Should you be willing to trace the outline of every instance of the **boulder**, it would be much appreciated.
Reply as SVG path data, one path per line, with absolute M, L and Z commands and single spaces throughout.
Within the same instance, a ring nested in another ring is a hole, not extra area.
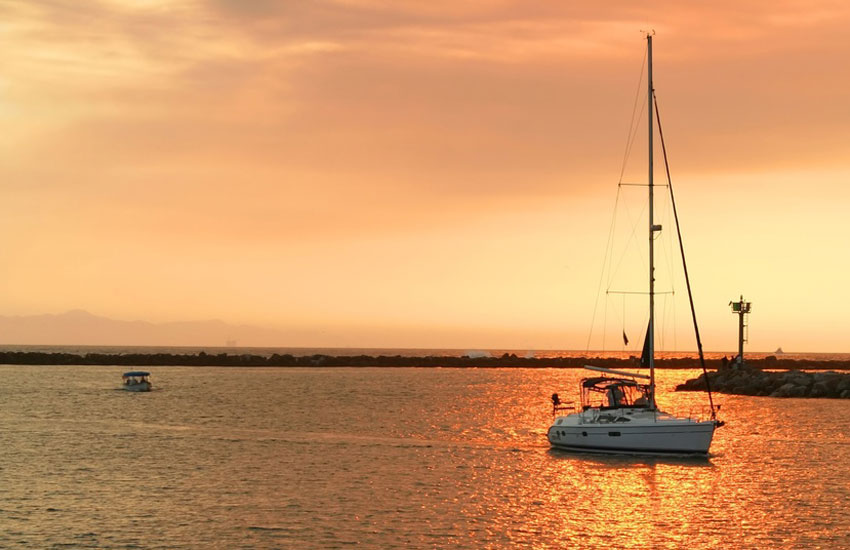
M 810 397 L 822 397 L 827 396 L 830 392 L 829 386 L 823 381 L 815 382 L 808 392 Z
M 808 395 L 809 387 L 804 385 L 799 385 L 792 388 L 787 397 L 805 397 Z
M 800 372 L 794 372 L 790 378 L 790 382 L 791 382 L 798 386 L 808 387 L 813 384 L 814 378 L 812 374 Z
M 785 383 L 773 392 L 770 396 L 773 397 L 788 397 L 793 389 L 797 386 L 791 383 Z

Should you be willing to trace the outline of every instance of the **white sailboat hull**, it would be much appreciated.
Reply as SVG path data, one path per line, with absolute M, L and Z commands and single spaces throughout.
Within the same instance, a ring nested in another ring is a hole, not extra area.
M 638 413 L 611 414 L 607 415 L 579 413 L 557 418 L 547 432 L 551 446 L 561 449 L 575 451 L 614 453 L 643 454 L 704 455 L 708 453 L 716 425 L 715 421 L 700 421 L 647 411 Z

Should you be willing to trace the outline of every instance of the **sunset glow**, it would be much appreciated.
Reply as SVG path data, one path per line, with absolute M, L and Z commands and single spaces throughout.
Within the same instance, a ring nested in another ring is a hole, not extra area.
M 749 350 L 850 351 L 844 332 L 850 298 L 846 239 L 850 231 L 850 72 L 849 6 L 831 1 L 681 3 L 677 2 L 535 3 L 501 1 L 434 3 L 349 0 L 287 2 L 207 0 L 203 1 L 8 2 L 0 5 L 5 52 L 0 63 L 0 171 L 4 209 L 0 221 L 3 263 L 0 315 L 31 315 L 83 309 L 116 319 L 160 321 L 210 319 L 282 329 L 287 337 L 265 345 L 530 349 L 583 349 L 587 341 L 644 47 L 642 29 L 656 29 L 655 78 L 706 350 L 734 350 L 737 324 L 726 303 L 742 294 L 753 303 Z M 683 314 L 676 348 L 695 349 Z M 642 157 L 633 157 L 626 176 L 646 179 Z

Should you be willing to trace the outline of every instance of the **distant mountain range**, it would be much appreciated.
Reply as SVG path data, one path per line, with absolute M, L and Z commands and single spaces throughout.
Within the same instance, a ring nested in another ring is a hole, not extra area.
M 281 331 L 245 325 L 231 325 L 219 320 L 155 323 L 140 321 L 122 321 L 94 315 L 84 310 L 73 310 L 59 315 L 9 316 L 0 316 L 0 345 L 61 345 L 149 346 L 282 346 L 287 336 Z

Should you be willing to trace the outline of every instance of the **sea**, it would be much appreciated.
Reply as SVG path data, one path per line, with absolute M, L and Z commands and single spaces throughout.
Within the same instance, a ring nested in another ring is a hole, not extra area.
M 246 368 L 152 367 L 151 393 L 121 392 L 121 367 L 0 365 L 0 549 L 197 549 L 513 549 L 517 548 L 650 549 L 850 549 L 850 400 L 794 399 L 716 395 L 725 425 L 717 430 L 709 456 L 701 459 L 608 456 L 551 450 L 544 435 L 552 419 L 550 395 L 557 391 L 564 400 L 575 399 L 582 370 L 535 368 Z M 672 392 L 675 385 L 699 373 L 691 370 L 660 370 L 658 404 L 673 413 L 705 414 L 706 394 Z

